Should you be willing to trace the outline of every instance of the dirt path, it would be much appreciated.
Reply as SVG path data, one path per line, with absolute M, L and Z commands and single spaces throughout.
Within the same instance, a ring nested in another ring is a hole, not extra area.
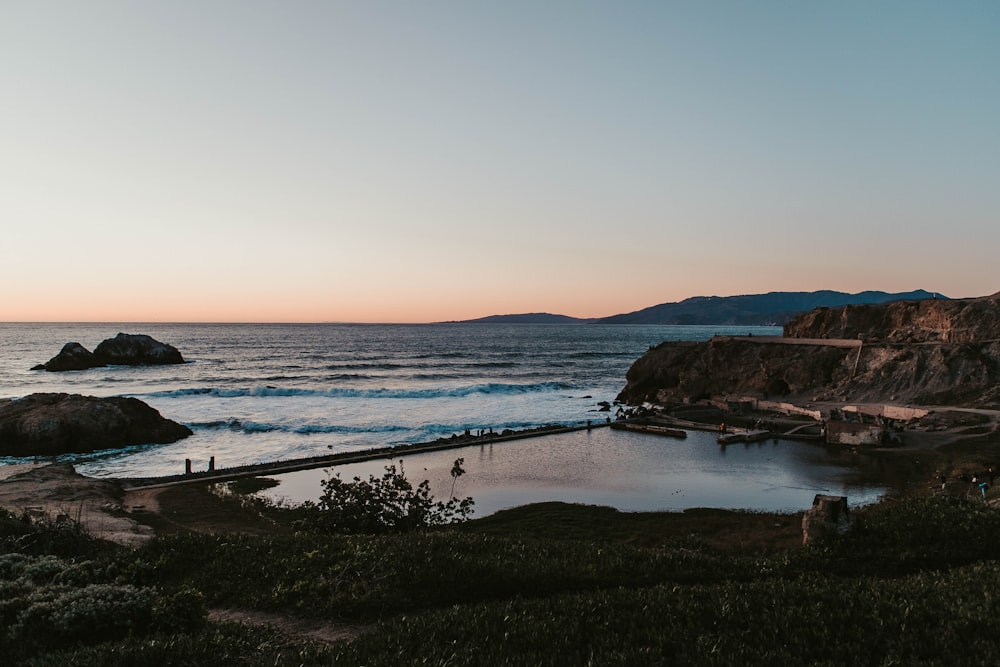
M 352 640 L 370 629 L 366 626 L 345 625 L 318 621 L 312 621 L 281 615 L 260 612 L 225 609 L 210 609 L 209 620 L 215 622 L 233 622 L 256 627 L 271 627 L 290 637 L 328 644 Z

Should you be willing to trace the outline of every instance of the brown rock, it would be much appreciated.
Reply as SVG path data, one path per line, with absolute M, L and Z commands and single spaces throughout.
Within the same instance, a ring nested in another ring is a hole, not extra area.
M 170 443 L 191 435 L 191 430 L 182 424 L 163 418 L 158 411 L 137 399 L 118 397 L 104 398 L 56 393 L 44 393 L 0 401 L 0 456 L 48 456 L 66 453 L 80 453 L 139 444 Z
M 100 362 L 110 365 L 154 365 L 181 364 L 185 362 L 179 351 L 173 346 L 159 342 L 147 335 L 118 333 L 115 338 L 102 341 L 95 349 L 94 355 Z
M 993 295 L 972 299 L 902 301 L 878 305 L 854 305 L 837 308 L 818 308 L 793 318 L 784 328 L 784 336 L 794 338 L 863 339 L 867 342 L 904 343 L 967 343 L 1000 339 L 1000 297 Z
M 959 405 L 982 408 L 1000 406 L 1000 298 L 995 296 L 964 300 L 935 300 L 900 302 L 882 305 L 816 309 L 794 319 L 785 328 L 785 336 L 777 339 L 719 337 L 704 343 L 663 343 L 649 350 L 627 371 L 626 384 L 617 399 L 632 405 L 648 402 L 664 404 L 689 402 L 709 397 L 730 395 L 807 402 L 828 397 L 860 402 L 886 402 L 923 405 Z
M 31 370 L 43 370 L 55 372 L 59 371 L 82 370 L 106 365 L 98 360 L 94 354 L 77 342 L 69 342 L 64 345 L 60 352 L 46 363 L 36 366 Z
M 814 497 L 813 507 L 803 514 L 802 527 L 804 545 L 828 540 L 847 531 L 851 524 L 846 497 L 819 494 Z

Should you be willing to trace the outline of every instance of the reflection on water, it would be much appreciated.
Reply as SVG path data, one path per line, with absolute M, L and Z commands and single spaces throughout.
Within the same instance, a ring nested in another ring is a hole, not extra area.
M 599 428 L 599 429 L 410 456 L 403 459 L 404 472 L 413 484 L 429 479 L 434 497 L 446 498 L 452 490 L 451 467 L 456 458 L 463 457 L 466 473 L 457 480 L 455 495 L 475 498 L 475 516 L 486 516 L 499 510 L 535 502 L 554 501 L 611 506 L 623 511 L 683 510 L 692 506 L 782 512 L 795 512 L 810 508 L 817 493 L 847 496 L 851 507 L 875 502 L 888 490 L 875 459 L 843 450 L 799 442 L 769 440 L 753 444 L 717 445 L 714 433 L 690 431 L 685 440 Z M 319 497 L 321 481 L 331 474 L 340 474 L 343 479 L 382 475 L 388 459 L 274 476 L 282 483 L 265 494 L 294 503 Z

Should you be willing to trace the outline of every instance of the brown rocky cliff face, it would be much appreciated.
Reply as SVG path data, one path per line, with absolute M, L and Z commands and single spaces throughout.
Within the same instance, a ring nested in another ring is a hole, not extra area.
M 974 300 L 901 302 L 877 306 L 849 306 L 841 308 L 821 308 L 799 316 L 785 327 L 785 338 L 864 340 L 860 348 L 746 339 L 717 338 L 705 343 L 663 343 L 645 354 L 630 367 L 619 400 L 633 405 L 647 402 L 669 404 L 727 395 L 798 401 L 824 400 L 994 407 L 1000 402 L 1000 298 L 988 297 Z
M 838 308 L 819 308 L 796 317 L 784 327 L 785 336 L 795 338 L 855 339 L 860 336 L 866 340 L 901 343 L 932 342 L 964 343 L 1000 339 L 1000 298 L 996 295 L 977 299 L 904 301 L 880 305 L 857 305 Z
M 626 386 L 617 398 L 630 404 L 651 403 L 678 403 L 723 395 L 750 395 L 778 400 L 784 397 L 812 392 L 816 389 L 844 381 L 850 372 L 853 359 L 848 359 L 852 349 L 810 346 L 794 346 L 746 340 L 717 339 L 704 343 L 664 343 L 650 350 L 632 365 L 626 376 Z

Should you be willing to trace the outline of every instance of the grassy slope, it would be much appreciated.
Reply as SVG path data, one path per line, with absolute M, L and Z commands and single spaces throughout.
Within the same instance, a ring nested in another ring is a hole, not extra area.
M 285 514 L 263 520 L 250 510 L 201 490 L 178 490 L 161 497 L 165 526 L 175 533 L 136 552 L 119 551 L 110 556 L 71 541 L 50 540 L 65 558 L 74 552 L 101 565 L 92 569 L 107 581 L 165 591 L 195 589 L 206 605 L 275 611 L 308 618 L 378 623 L 373 631 L 348 644 L 329 647 L 307 644 L 261 630 L 212 623 L 202 631 L 175 632 L 36 655 L 34 664 L 84 665 L 167 664 L 520 664 L 832 664 L 992 664 L 1000 648 L 1000 611 L 994 591 L 1000 583 L 1000 515 L 980 500 L 967 501 L 959 488 L 958 497 L 921 494 L 857 513 L 859 530 L 833 545 L 801 548 L 798 516 L 703 510 L 674 513 L 621 513 L 610 509 L 550 503 L 509 510 L 447 531 L 396 536 L 293 536 Z M 985 439 L 926 456 L 905 453 L 953 470 L 974 469 L 994 459 L 997 444 Z M 44 539 L 18 537 L 3 544 L 38 544 L 45 553 Z

